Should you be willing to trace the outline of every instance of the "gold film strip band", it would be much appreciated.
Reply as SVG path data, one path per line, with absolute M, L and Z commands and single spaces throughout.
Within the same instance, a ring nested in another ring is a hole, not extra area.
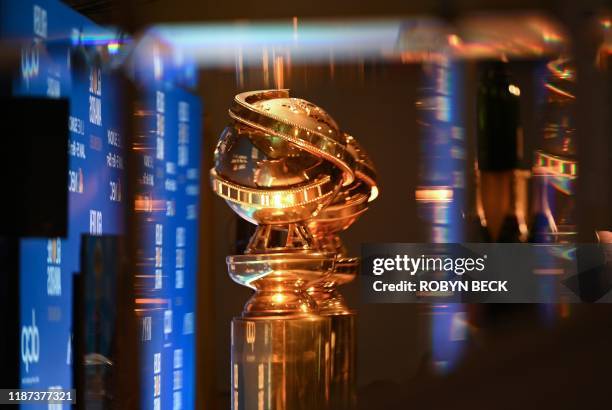
M 219 176 L 213 168 L 210 173 L 211 177 L 213 191 L 223 198 L 235 203 L 263 208 L 270 207 L 283 209 L 307 204 L 316 201 L 333 193 L 337 187 L 329 175 L 301 187 L 285 190 L 274 190 L 247 188 L 230 182 Z

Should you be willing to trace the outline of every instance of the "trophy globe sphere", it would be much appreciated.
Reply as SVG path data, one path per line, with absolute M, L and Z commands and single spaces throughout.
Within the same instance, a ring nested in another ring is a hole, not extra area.
M 323 109 L 305 100 L 290 97 L 288 90 L 264 90 L 237 94 L 228 112 L 231 121 L 221 134 L 215 152 L 214 168 L 210 172 L 213 191 L 225 200 L 239 216 L 258 225 L 243 255 L 227 256 L 228 272 L 233 280 L 256 291 L 244 307 L 243 316 L 251 318 L 312 316 L 323 305 L 328 312 L 341 312 L 344 305 L 334 287 L 353 278 L 359 262 L 354 258 L 338 259 L 337 249 L 330 246 L 321 247 L 317 238 L 337 238 L 336 233 L 346 228 L 364 211 L 376 188 L 373 167 L 353 138 L 342 132 L 334 119 Z M 308 289 L 314 289 L 314 293 L 322 303 L 317 304 Z M 331 203 L 331 212 L 323 213 Z
M 231 122 L 221 134 L 215 152 L 215 166 L 211 171 L 212 186 L 215 192 L 226 200 L 230 207 L 243 218 L 258 225 L 286 225 L 305 221 L 312 218 L 331 202 L 343 184 L 352 183 L 354 179 L 352 166 L 354 160 L 346 145 L 345 137 L 332 117 L 319 107 L 302 99 L 290 98 L 285 90 L 273 90 L 238 95 L 230 112 Z

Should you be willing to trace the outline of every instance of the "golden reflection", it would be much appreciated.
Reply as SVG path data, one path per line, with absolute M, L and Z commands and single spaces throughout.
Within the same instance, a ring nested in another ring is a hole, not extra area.
M 273 64 L 274 84 L 277 89 L 281 89 L 284 88 L 284 56 L 275 56 Z
M 428 202 L 442 202 L 444 203 L 453 201 L 453 190 L 449 187 L 422 187 L 416 189 L 415 193 L 415 197 L 417 201 Z
M 274 294 L 272 298 L 273 301 L 278 304 L 282 304 L 285 300 L 285 298 L 284 294 L 279 292 L 279 293 Z

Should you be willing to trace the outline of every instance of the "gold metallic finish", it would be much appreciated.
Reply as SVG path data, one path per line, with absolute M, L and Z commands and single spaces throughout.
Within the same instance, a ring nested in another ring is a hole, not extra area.
M 240 103 L 229 112 L 241 112 L 221 135 L 215 154 L 215 167 L 211 172 L 212 189 L 220 196 L 242 217 L 258 225 L 244 255 L 230 256 L 227 261 L 229 273 L 232 279 L 255 290 L 253 297 L 245 305 L 242 317 L 259 318 L 298 318 L 316 314 L 318 307 L 306 291 L 307 287 L 329 274 L 333 268 L 336 254 L 320 252 L 305 222 L 321 211 L 336 195 L 342 185 L 342 173 L 334 164 L 313 154 L 316 150 L 307 150 L 269 127 L 252 121 L 252 118 L 264 123 L 279 113 L 292 112 L 294 122 L 299 122 L 299 116 L 308 117 L 308 112 L 294 107 L 296 99 L 278 98 L 288 96 L 288 91 L 278 90 L 241 94 L 235 98 Z M 317 115 L 317 120 L 326 125 L 330 142 L 335 135 L 343 135 L 331 117 L 310 103 L 300 100 L 301 104 Z M 313 128 L 312 119 L 303 119 L 301 123 Z M 334 141 L 334 147 L 339 147 L 348 152 L 339 142 Z M 257 110 L 268 113 L 263 116 Z
M 337 259 L 333 270 L 330 275 L 319 281 L 313 286 L 308 289 L 309 293 L 317 303 L 320 315 L 338 315 L 353 314 L 354 312 L 346 306 L 345 301 L 342 295 L 336 288 L 350 282 L 354 279 L 358 272 L 360 263 L 359 258 L 345 258 L 342 257 Z
M 342 246 L 337 234 L 348 227 L 368 208 L 368 202 L 377 197 L 376 174 L 371 161 L 355 139 L 342 131 L 332 117 L 319 107 L 305 100 L 289 97 L 288 90 L 266 90 L 238 94 L 228 112 L 232 121 L 221 135 L 215 151 L 215 167 L 210 172 L 212 188 L 241 217 L 258 225 L 243 255 L 234 255 L 227 258 L 228 273 L 234 281 L 254 290 L 254 294 L 245 305 L 241 316 L 232 321 L 232 409 L 304 410 L 349 409 L 354 403 L 354 313 L 348 309 L 336 286 L 352 281 L 358 269 L 359 259 L 340 257 Z
M 376 171 L 373 163 L 365 151 L 352 136 L 345 133 L 348 149 L 355 158 L 355 172 L 356 178 L 366 184 L 370 189 L 370 193 L 376 192 L 376 195 L 378 191 L 374 189 L 377 185 L 376 181 L 377 177 Z M 377 197 L 370 195 L 369 201 L 373 200 Z
M 299 317 L 316 314 L 317 307 L 306 289 L 333 272 L 336 252 L 322 251 L 306 224 L 336 198 L 344 182 L 353 187 L 355 181 L 353 167 L 356 163 L 358 149 L 348 143 L 353 140 L 342 132 L 332 117 L 319 107 L 305 100 L 290 98 L 287 90 L 265 90 L 238 94 L 229 113 L 233 121 L 221 134 L 215 153 L 215 168 L 210 172 L 213 191 L 225 200 L 237 214 L 258 226 L 248 245 L 245 255 L 230 256 L 227 261 L 230 275 L 236 282 L 250 287 L 256 291 L 243 310 L 243 317 Z
M 229 111 L 230 118 L 268 134 L 280 137 L 312 154 L 327 159 L 343 171 L 343 185 L 348 185 L 354 181 L 354 156 L 347 150 L 345 136 L 339 129 L 331 117 L 319 107 L 302 99 L 290 98 L 288 90 L 267 90 L 238 94 L 235 98 L 233 106 Z
M 215 193 L 225 199 L 239 205 L 266 208 L 283 209 L 311 204 L 336 192 L 336 184 L 334 184 L 329 176 L 325 176 L 317 180 L 310 184 L 297 188 L 285 190 L 272 190 L 254 189 L 237 185 L 225 180 L 221 177 L 212 169 L 210 173 L 212 182 L 212 188 Z
M 316 265 L 317 271 L 330 271 L 334 266 L 334 254 L 322 252 L 284 253 L 279 253 L 251 255 L 239 255 L 229 256 L 227 260 L 229 268 L 230 276 L 238 283 L 255 289 L 268 287 L 266 283 L 259 279 L 283 271 L 284 277 L 277 276 L 272 281 L 275 288 L 279 281 L 288 277 L 292 280 L 308 283 L 313 280 L 309 278 L 312 265 Z
M 317 308 L 316 304 L 306 291 L 309 286 L 330 273 L 334 266 L 335 257 L 333 253 L 306 252 L 299 253 L 277 253 L 228 256 L 227 263 L 230 277 L 237 283 L 250 287 L 256 291 L 252 298 L 247 302 L 243 311 L 243 317 L 280 317 L 284 316 L 293 317 L 307 317 L 317 313 Z
M 345 134 L 348 149 L 355 158 L 355 174 L 357 178 L 351 185 L 343 187 L 330 204 L 309 221 L 309 228 L 324 247 L 333 242 L 339 244 L 339 240 L 335 238 L 337 234 L 352 225 L 367 208 L 369 202 L 377 196 L 378 190 L 376 184 L 376 172 L 372 163 L 367 154 L 352 136 Z M 339 246 L 333 250 L 340 251 Z
M 236 318 L 232 323 L 231 331 L 232 347 L 231 386 L 233 410 L 340 410 L 329 406 L 330 398 L 330 359 L 331 349 L 330 318 L 312 315 L 308 318 L 267 320 L 247 318 Z
M 328 251 L 337 251 L 341 248 L 337 244 L 337 234 L 346 229 L 356 221 L 367 209 L 368 199 L 368 195 L 363 193 L 357 193 L 346 199 L 344 203 L 340 204 L 333 204 L 322 210 L 316 217 L 309 221 L 309 228 L 322 247 Z M 327 247 L 332 244 L 333 248 Z

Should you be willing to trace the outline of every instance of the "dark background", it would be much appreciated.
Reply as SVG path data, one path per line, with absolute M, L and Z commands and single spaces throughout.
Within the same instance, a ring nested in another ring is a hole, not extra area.
M 603 392 L 604 366 L 610 362 L 611 322 L 612 310 L 605 306 L 571 306 L 568 318 L 552 327 L 543 326 L 533 308 L 521 309 L 491 329 L 482 329 L 474 338 L 463 367 L 446 379 L 433 378 L 426 368 L 429 355 L 429 311 L 417 305 L 362 305 L 358 298 L 357 283 L 342 288 L 350 306 L 358 310 L 358 384 L 363 408 L 378 409 L 405 408 L 401 403 L 409 402 L 422 408 L 439 408 L 453 403 L 457 408 L 480 407 L 488 400 L 496 409 L 514 406 L 546 408 L 554 404 L 586 404 Z M 66 2 L 101 23 L 111 23 L 135 32 L 150 24 L 164 22 L 288 19 L 292 17 L 363 17 L 431 14 L 451 20 L 459 15 L 479 11 L 539 10 L 564 22 L 573 40 L 571 48 L 579 71 L 578 104 L 576 114 L 580 177 L 577 199 L 580 240 L 592 241 L 594 228 L 612 228 L 610 161 L 610 76 L 596 71 L 592 65 L 595 42 L 591 23 L 594 13 L 610 3 L 596 0 L 576 1 L 475 1 L 356 1 L 352 0 L 285 2 L 174 0 L 95 1 L 79 0 Z M 419 65 L 386 64 L 379 61 L 337 65 L 332 73 L 329 66 L 294 66 L 286 71 L 284 85 L 295 95 L 324 107 L 345 130 L 356 136 L 373 158 L 379 173 L 381 195 L 368 212 L 342 236 L 350 254 L 358 255 L 361 242 L 423 242 L 427 228 L 417 217 L 414 191 L 418 183 L 419 141 L 416 126 L 415 102 L 420 72 Z M 229 383 L 229 324 L 232 317 L 238 315 L 251 292 L 228 279 L 224 257 L 234 253 L 240 223 L 224 202 L 213 195 L 203 177 L 198 329 L 200 386 L 198 402 L 206 408 L 215 403 L 221 408 L 229 408 L 226 399 Z M 215 140 L 228 121 L 227 109 L 234 95 L 241 90 L 265 88 L 261 73 L 247 71 L 245 83 L 239 88 L 235 68 L 202 70 L 198 92 L 204 100 L 204 169 L 211 167 Z M 534 99 L 534 62 L 515 62 L 511 68 L 521 89 L 521 119 L 529 154 L 539 139 L 539 124 Z M 467 139 L 473 145 L 475 63 L 467 63 L 465 73 L 465 122 Z M 499 389 L 501 385 L 532 395 L 532 400 L 517 402 L 522 395 Z M 501 395 L 508 401 L 491 403 Z M 468 394 L 476 388 L 479 395 Z

